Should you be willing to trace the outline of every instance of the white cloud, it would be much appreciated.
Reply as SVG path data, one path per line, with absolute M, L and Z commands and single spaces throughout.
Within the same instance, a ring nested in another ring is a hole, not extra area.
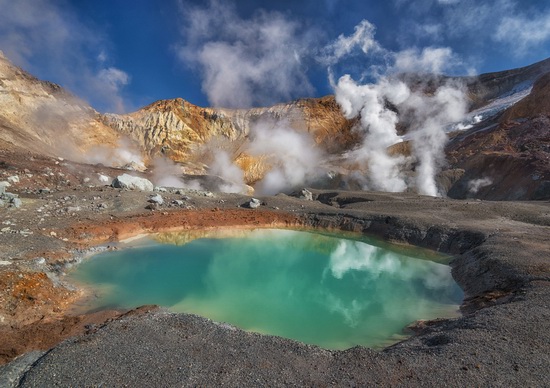
M 525 54 L 528 50 L 550 40 L 550 9 L 538 16 L 530 17 L 524 14 L 504 17 L 499 23 L 496 31 L 493 36 L 493 39 L 514 48 L 513 53 L 518 56 Z
M 457 67 L 461 63 L 450 48 L 446 47 L 428 47 L 421 50 L 414 48 L 398 52 L 395 55 L 395 62 L 393 67 L 396 72 L 414 72 L 423 73 L 440 74 L 445 70 Z
M 11 61 L 31 72 L 38 75 L 44 74 L 51 81 L 59 83 L 98 107 L 106 109 L 124 110 L 123 100 L 120 93 L 122 87 L 129 82 L 129 76 L 121 70 L 107 66 L 108 57 L 106 53 L 105 44 L 100 32 L 85 25 L 68 6 L 52 0 L 0 0 L 0 48 Z
M 250 19 L 243 19 L 238 15 L 233 7 L 220 1 L 211 0 L 206 8 L 200 7 L 181 6 L 187 23 L 182 32 L 184 43 L 176 47 L 179 59 L 187 65 L 197 66 L 203 75 L 202 87 L 212 105 L 220 107 L 246 107 L 271 104 L 283 100 L 289 100 L 296 97 L 312 93 L 313 89 L 307 78 L 306 68 L 302 61 L 307 54 L 310 37 L 308 32 L 302 32 L 300 24 L 277 12 L 258 11 Z
M 405 12 L 410 12 L 412 16 L 402 21 L 401 30 L 413 34 L 414 38 L 410 36 L 403 36 L 403 40 L 430 38 L 435 42 L 445 41 L 449 39 L 469 39 L 470 48 L 483 49 L 489 47 L 503 51 L 517 57 L 532 54 L 532 50 L 550 42 L 550 9 L 546 3 L 538 1 L 500 0 L 489 0 L 485 1 L 471 0 L 422 0 L 422 7 L 416 1 L 408 0 L 394 0 L 395 5 Z M 442 25 L 437 34 L 430 36 L 430 27 L 436 25 Z
M 128 74 L 121 70 L 113 67 L 102 69 L 97 73 L 97 80 L 99 81 L 99 85 L 103 88 L 103 92 L 111 94 L 111 103 L 117 112 L 123 112 L 125 108 L 123 99 L 119 96 L 120 89 L 130 82 L 130 78 Z
M 328 65 L 334 64 L 346 56 L 350 55 L 354 50 L 359 49 L 365 54 L 378 53 L 384 51 L 374 37 L 376 28 L 372 23 L 365 19 L 355 26 L 353 34 L 348 36 L 342 34 L 335 40 L 324 48 L 319 59 L 324 63 Z

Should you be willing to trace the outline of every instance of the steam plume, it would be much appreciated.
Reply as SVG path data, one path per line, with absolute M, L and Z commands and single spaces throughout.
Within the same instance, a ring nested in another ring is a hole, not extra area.
M 435 196 L 441 194 L 436 186 L 435 177 L 444 162 L 444 147 L 447 139 L 444 128 L 448 124 L 461 120 L 464 116 L 467 108 L 465 94 L 459 84 L 442 83 L 431 96 L 423 90 L 423 85 L 418 85 L 414 91 L 394 74 L 406 71 L 427 71 L 431 73 L 439 73 L 448 62 L 454 66 L 458 63 L 449 48 L 426 48 L 421 51 L 414 49 L 398 52 L 392 52 L 383 48 L 375 41 L 372 33 L 358 35 L 359 26 L 354 35 L 366 38 L 365 47 L 376 48 L 375 53 L 382 53 L 385 58 L 391 57 L 394 63 L 387 67 L 385 75 L 370 74 L 377 82 L 360 85 L 348 75 L 343 75 L 335 84 L 331 68 L 328 74 L 335 91 L 337 101 L 348 119 L 360 116 L 360 130 L 364 132 L 365 136 L 361 147 L 348 155 L 357 161 L 368 163 L 368 173 L 365 188 L 386 191 L 402 191 L 412 186 L 421 194 Z M 397 134 L 397 124 L 403 117 L 409 129 L 408 137 L 412 144 L 413 161 L 417 163 L 415 182 L 406 182 L 404 168 L 408 161 L 403 156 L 391 156 L 388 152 L 388 147 L 403 140 Z M 331 58 L 339 61 L 348 51 L 348 42 L 353 41 L 355 46 L 361 44 L 353 39 L 340 36 L 334 43 L 328 46 L 334 54 Z M 361 26 L 370 25 L 362 21 Z
M 228 182 L 220 187 L 220 191 L 228 193 L 241 193 L 246 192 L 246 186 L 244 182 L 244 173 L 240 168 L 233 163 L 228 153 L 223 150 L 219 150 L 215 155 L 214 160 L 209 167 L 209 171 L 211 174 L 219 176 Z
M 483 178 L 471 180 L 468 183 L 468 189 L 469 193 L 474 194 L 476 194 L 480 189 L 484 187 L 489 186 L 493 183 L 492 179 L 488 177 Z
M 319 165 L 322 158 L 321 152 L 316 148 L 313 139 L 304 133 L 299 133 L 292 129 L 284 122 L 272 122 L 264 121 L 256 124 L 251 131 L 252 140 L 247 151 L 253 155 L 268 155 L 273 167 L 257 185 L 256 189 L 262 194 L 271 195 L 302 185 L 310 179 L 314 179 L 318 175 L 320 170 Z
M 402 157 L 392 157 L 387 152 L 387 148 L 393 144 L 401 141 L 396 132 L 396 126 L 398 118 L 396 113 L 385 106 L 385 98 L 391 99 L 395 103 L 401 103 L 410 93 L 407 87 L 402 83 L 391 84 L 387 79 L 376 85 L 359 85 L 353 81 L 349 75 L 344 75 L 335 86 L 336 100 L 341 106 L 344 114 L 348 119 L 361 115 L 361 128 L 366 134 L 361 148 L 357 150 L 351 155 L 355 160 L 367 162 L 369 170 L 368 185 L 364 188 L 394 192 L 406 190 L 406 184 L 399 168 L 404 161 Z

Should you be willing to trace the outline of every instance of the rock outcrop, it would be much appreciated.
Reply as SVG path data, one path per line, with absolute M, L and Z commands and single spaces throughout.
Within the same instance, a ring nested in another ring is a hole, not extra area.
M 339 152 L 349 148 L 357 142 L 357 136 L 351 130 L 355 122 L 344 118 L 333 96 L 320 98 L 302 99 L 286 104 L 281 104 L 266 108 L 238 109 L 219 109 L 198 107 L 180 98 L 158 101 L 135 112 L 125 115 L 105 114 L 104 123 L 134 140 L 151 157 L 163 154 L 178 162 L 188 161 L 196 148 L 214 139 L 237 144 L 231 148 L 237 149 L 238 145 L 245 141 L 253 126 L 261 122 L 271 124 L 278 121 L 282 121 L 293 129 L 310 133 L 317 144 L 328 152 Z
M 454 138 L 447 147 L 447 155 L 454 168 L 464 169 L 465 173 L 449 190 L 448 195 L 454 198 L 477 198 L 495 200 L 534 200 L 550 199 L 550 72 L 538 79 L 529 95 L 503 112 L 499 119 L 486 120 Z
M 85 152 L 98 146 L 113 150 L 121 137 L 130 138 L 137 148 L 130 153 L 150 160 L 161 155 L 185 165 L 184 172 L 195 175 L 208 174 L 217 150 L 223 149 L 242 170 L 246 184 L 253 185 L 264 177 L 277 162 L 270 159 L 270 155 L 251 155 L 246 152 L 247 145 L 254 137 L 254 127 L 262 125 L 274 129 L 277 122 L 299 132 L 308 133 L 324 155 L 331 171 L 337 171 L 343 179 L 330 181 L 331 186 L 315 185 L 319 187 L 348 187 L 347 179 L 357 167 L 341 156 L 361 142 L 361 134 L 353 129 L 358 119 L 346 120 L 333 96 L 304 99 L 264 108 L 240 109 L 205 108 L 194 105 L 180 98 L 155 102 L 135 112 L 122 115 L 100 114 L 56 84 L 39 80 L 9 62 L 4 56 L 0 54 L 0 150 L 5 149 L 51 156 L 62 156 L 77 161 L 95 163 L 104 161 L 92 158 Z M 549 153 L 550 99 L 550 75 L 540 76 L 550 72 L 550 59 L 523 68 L 462 78 L 469 94 L 472 109 L 479 108 L 519 91 L 518 98 L 525 96 L 533 85 L 531 94 L 502 113 L 493 110 L 471 129 L 454 134 L 446 149 L 448 165 L 440 180 L 450 196 L 457 198 L 478 198 L 500 200 L 546 199 L 550 197 Z M 428 93 L 450 77 L 409 75 L 403 77 L 414 88 L 422 88 Z M 404 142 L 390 147 L 390 153 L 410 155 L 409 142 Z M 407 126 L 404 119 L 398 129 L 406 133 Z M 99 154 L 106 154 L 105 160 L 112 158 L 108 151 Z M 124 165 L 128 160 L 115 164 L 110 165 Z M 361 188 L 354 183 L 350 188 Z
M 13 64 L 0 52 L 0 149 L 18 149 L 51 156 L 61 156 L 80 161 L 85 161 L 85 151 L 95 146 L 101 145 L 106 146 L 115 145 L 119 136 L 117 132 L 100 121 L 100 115 L 83 101 L 72 95 L 58 85 L 50 82 L 39 80 Z
M 465 78 L 469 93 L 472 102 L 473 108 L 479 107 L 498 97 L 512 92 L 522 87 L 529 87 L 543 74 L 550 72 L 550 58 L 544 60 L 528 66 L 520 68 L 490 73 L 482 74 L 478 76 Z

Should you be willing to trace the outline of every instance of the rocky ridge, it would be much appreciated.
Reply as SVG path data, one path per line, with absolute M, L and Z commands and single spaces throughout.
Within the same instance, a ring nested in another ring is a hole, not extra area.
M 329 187 L 339 188 L 343 187 L 360 188 L 358 184 L 349 183 L 347 176 L 353 176 L 353 168 L 341 155 L 357 146 L 361 139 L 360 131 L 354 131 L 355 120 L 345 120 L 333 96 L 305 99 L 263 108 L 242 109 L 204 108 L 196 106 L 180 98 L 155 102 L 135 112 L 123 115 L 107 114 L 102 115 L 55 84 L 39 80 L 13 65 L 3 55 L 0 59 L 0 148 L 28 151 L 51 156 L 61 156 L 78 161 L 114 165 L 119 161 L 110 154 L 118 149 L 120 137 L 131 139 L 134 153 L 150 161 L 158 156 L 165 156 L 185 167 L 181 170 L 190 174 L 205 174 L 220 148 L 244 171 L 245 183 L 251 185 L 263 178 L 271 166 L 267 155 L 248 155 L 246 149 L 256 125 L 274 126 L 274 122 L 283 120 L 289 128 L 309 134 L 325 155 L 330 169 L 343 178 L 331 180 Z M 447 162 L 437 181 L 452 198 L 478 198 L 496 200 L 550 199 L 549 151 L 550 143 L 548 132 L 550 83 L 547 76 L 535 81 L 550 70 L 550 58 L 527 67 L 458 79 L 466 85 L 473 109 L 489 106 L 504 97 L 524 89 L 527 96 L 504 111 L 490 114 L 471 128 L 453 133 L 446 148 Z M 424 80 L 412 77 L 407 82 L 418 83 L 429 90 L 448 78 Z M 391 152 L 408 154 L 407 142 L 392 146 Z M 95 152 L 99 146 L 102 152 Z
M 199 107 L 179 98 L 171 100 L 161 100 L 130 114 L 124 115 L 104 114 L 104 122 L 121 133 L 131 138 L 151 157 L 162 153 L 178 163 L 188 161 L 197 148 L 213 139 L 233 143 L 232 150 L 237 151 L 235 157 L 238 157 L 239 145 L 245 142 L 255 124 L 260 123 L 270 124 L 281 121 L 295 130 L 310 133 L 317 144 L 322 148 L 330 152 L 338 152 L 349 148 L 356 142 L 357 136 L 351 132 L 354 122 L 344 118 L 333 96 L 320 98 L 302 99 L 286 104 L 281 104 L 265 108 L 240 109 L 206 108 Z
M 467 131 L 455 134 L 445 149 L 452 167 L 464 170 L 464 174 L 449 190 L 448 195 L 454 198 L 477 198 L 495 200 L 521 200 L 530 199 L 541 200 L 550 198 L 550 107 L 548 103 L 550 94 L 550 73 L 547 73 L 536 80 L 529 95 L 496 116 L 480 122 Z
M 84 152 L 95 146 L 114 146 L 119 138 L 118 133 L 101 122 L 99 113 L 92 109 L 88 104 L 74 96 L 58 85 L 50 82 L 39 80 L 10 62 L 0 50 L 0 148 L 17 148 L 24 152 L 29 151 L 51 156 L 62 156 L 79 161 L 83 161 Z

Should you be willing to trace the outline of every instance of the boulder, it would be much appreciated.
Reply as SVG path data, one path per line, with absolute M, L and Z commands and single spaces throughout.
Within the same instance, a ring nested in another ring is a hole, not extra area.
M 108 183 L 111 179 L 107 176 L 102 174 L 98 174 L 98 180 L 102 183 Z
M 291 196 L 302 199 L 310 201 L 314 200 L 313 199 L 313 193 L 307 189 L 305 188 L 303 188 L 303 189 L 292 192 L 290 195 Z
M 156 195 L 151 195 L 148 201 L 148 202 L 153 203 L 157 203 L 155 204 L 161 205 L 165 202 L 160 194 L 154 194 Z
M 149 191 L 153 191 L 154 185 L 147 179 L 134 176 L 127 174 L 122 174 L 114 179 L 111 185 L 116 188 L 120 188 L 134 190 Z
M 9 182 L 5 181 L 1 181 L 0 184 L 0 195 L 4 194 L 6 190 L 6 188 L 11 186 L 11 184 Z
M 157 210 L 159 207 L 160 206 L 156 203 L 149 203 L 145 208 L 145 209 L 152 210 Z
M 300 198 L 303 199 L 310 201 L 314 200 L 313 199 L 313 193 L 308 190 L 304 188 L 304 189 L 301 190 L 300 194 Z
M 251 209 L 255 209 L 260 207 L 262 203 L 261 202 L 261 201 L 255 198 L 251 198 L 245 205 Z
M 22 206 L 22 202 L 21 199 L 17 198 L 12 198 L 10 202 L 10 206 L 12 207 L 19 208 Z

